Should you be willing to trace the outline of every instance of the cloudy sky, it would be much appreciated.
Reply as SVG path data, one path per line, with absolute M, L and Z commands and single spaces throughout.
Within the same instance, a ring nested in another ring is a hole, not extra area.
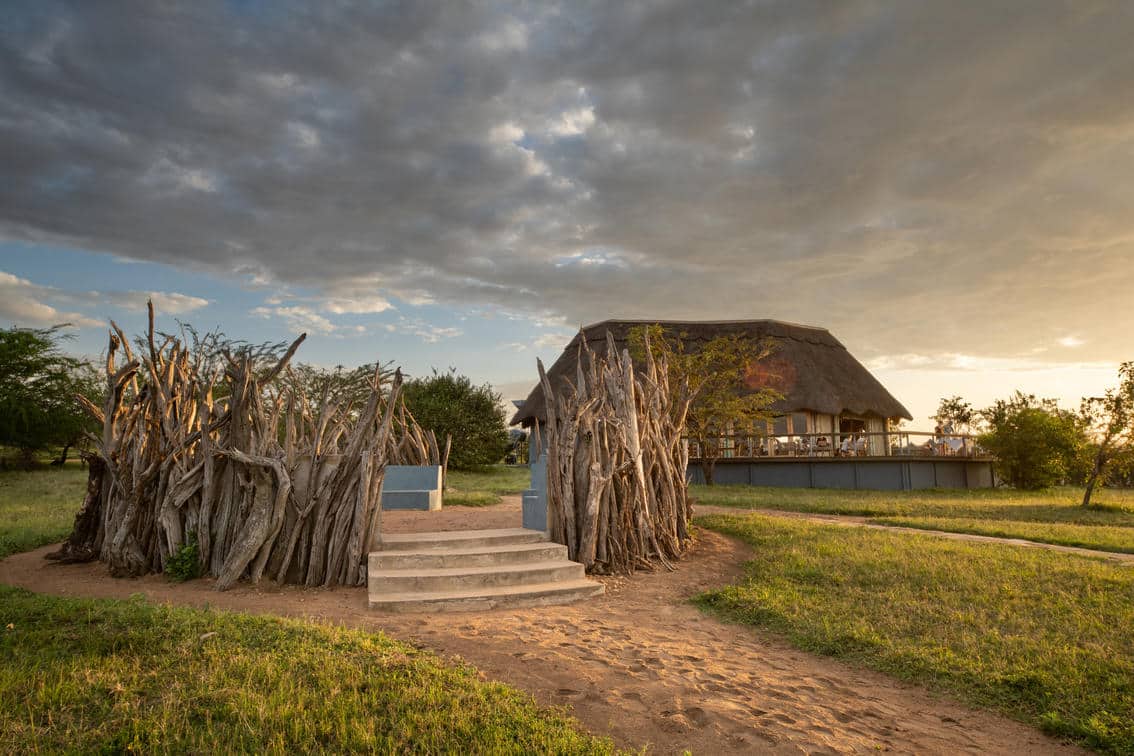
M 829 327 L 922 421 L 942 396 L 959 393 L 980 405 L 1020 387 L 1072 403 L 1114 381 L 1115 366 L 1134 356 L 1134 3 L 1084 0 L 999 2 L 504 3 L 54 2 L 7 3 L 0 38 L 0 324 L 75 324 L 74 350 L 98 353 L 108 316 L 139 330 L 147 295 L 166 315 L 256 341 L 309 332 L 301 359 L 327 365 L 394 359 L 416 373 L 450 366 L 520 397 L 533 379 L 535 356 L 553 359 L 578 325 L 612 317 L 716 319 L 769 317 Z

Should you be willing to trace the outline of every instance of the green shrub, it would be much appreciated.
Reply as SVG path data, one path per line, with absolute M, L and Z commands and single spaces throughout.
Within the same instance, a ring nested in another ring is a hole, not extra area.
M 187 542 L 171 555 L 166 563 L 165 572 L 170 579 L 176 582 L 182 582 L 200 577 L 201 573 L 198 544 L 195 533 L 191 533 Z
M 1043 400 L 1017 392 L 1011 399 L 1000 401 L 982 413 L 989 426 L 989 432 L 981 436 L 980 444 L 996 457 L 996 469 L 1001 478 L 1016 488 L 1028 490 L 1044 489 L 1082 475 L 1084 434 L 1074 413 L 1059 409 L 1052 400 Z
M 404 386 L 404 396 L 406 405 L 423 428 L 434 430 L 439 443 L 444 444 L 446 435 L 453 437 L 448 468 L 456 470 L 477 470 L 502 461 L 509 448 L 510 441 L 499 396 L 489 385 L 474 386 L 468 378 L 451 371 L 409 381 Z

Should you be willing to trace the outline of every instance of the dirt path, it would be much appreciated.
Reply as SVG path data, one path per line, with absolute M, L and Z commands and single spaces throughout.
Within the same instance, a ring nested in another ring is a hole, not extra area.
M 748 509 L 715 505 L 697 505 L 696 510 L 697 515 L 709 514 L 740 515 L 752 513 L 767 516 L 854 527 L 861 527 L 879 530 L 928 535 L 955 540 L 1001 544 L 1048 550 L 1110 560 L 1134 568 L 1134 554 L 1113 552 L 1032 541 L 1024 539 L 981 535 L 872 523 L 871 518 L 860 516 L 808 513 L 769 509 Z
M 275 586 L 240 586 L 223 594 L 211 590 L 208 580 L 173 585 L 157 575 L 135 580 L 113 580 L 100 564 L 55 566 L 42 559 L 52 546 L 0 561 L 0 582 L 55 595 L 123 598 L 140 592 L 152 601 L 292 616 L 377 630 L 471 662 L 487 676 L 531 692 L 540 703 L 568 706 L 589 730 L 612 736 L 619 745 L 637 748 L 647 743 L 654 753 L 837 753 L 885 750 L 907 753 L 1068 753 L 1077 751 L 1014 721 L 966 707 L 881 675 L 795 650 L 782 641 L 746 627 L 723 624 L 687 604 L 688 596 L 738 579 L 749 547 L 706 530 L 694 553 L 674 572 L 605 579 L 607 595 L 571 606 L 452 615 L 382 615 L 367 610 L 364 589 L 313 590 Z M 389 513 L 383 525 L 390 531 L 518 526 L 519 497 L 510 497 L 502 504 L 484 509 L 451 508 L 438 513 Z

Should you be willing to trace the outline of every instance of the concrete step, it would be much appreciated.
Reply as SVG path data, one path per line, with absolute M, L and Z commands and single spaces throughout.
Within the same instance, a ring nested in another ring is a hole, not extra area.
M 469 590 L 480 590 L 501 586 L 530 585 L 584 579 L 585 573 L 582 564 L 563 560 L 540 562 L 482 566 L 469 566 L 433 569 L 388 569 L 368 571 L 368 585 L 371 598 L 379 595 L 407 593 L 439 593 Z
M 478 611 L 506 608 L 518 608 L 569 603 L 591 597 L 602 595 L 605 589 L 603 584 L 581 579 L 540 584 L 495 586 L 486 588 L 425 593 L 414 592 L 376 595 L 371 593 L 369 599 L 370 608 L 391 612 L 427 612 Z
M 470 567 L 563 560 L 567 559 L 567 549 L 564 545 L 548 542 L 536 542 L 490 546 L 479 546 L 438 549 L 377 551 L 369 553 L 369 570 L 439 569 L 443 568 Z
M 544 532 L 519 528 L 505 529 L 434 532 L 425 533 L 383 534 L 379 551 L 419 551 L 423 550 L 486 547 L 491 546 L 495 547 L 513 544 L 547 542 Z

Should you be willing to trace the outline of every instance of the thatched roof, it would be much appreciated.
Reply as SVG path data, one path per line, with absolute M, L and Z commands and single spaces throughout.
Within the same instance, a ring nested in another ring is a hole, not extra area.
M 774 412 L 812 411 L 823 414 L 849 414 L 912 419 L 910 413 L 826 329 L 771 320 L 706 321 L 607 320 L 584 327 L 574 338 L 547 372 L 556 392 L 575 372 L 579 341 L 582 337 L 594 352 L 605 352 L 606 333 L 610 332 L 620 350 L 626 346 L 631 328 L 658 323 L 669 333 L 680 335 L 687 349 L 695 350 L 697 346 L 722 335 L 739 334 L 758 340 L 769 339 L 775 343 L 775 350 L 759 364 L 750 379 L 752 389 L 772 387 L 785 397 L 772 406 Z M 528 425 L 535 419 L 545 420 L 546 411 L 542 387 L 537 383 L 510 422 Z

